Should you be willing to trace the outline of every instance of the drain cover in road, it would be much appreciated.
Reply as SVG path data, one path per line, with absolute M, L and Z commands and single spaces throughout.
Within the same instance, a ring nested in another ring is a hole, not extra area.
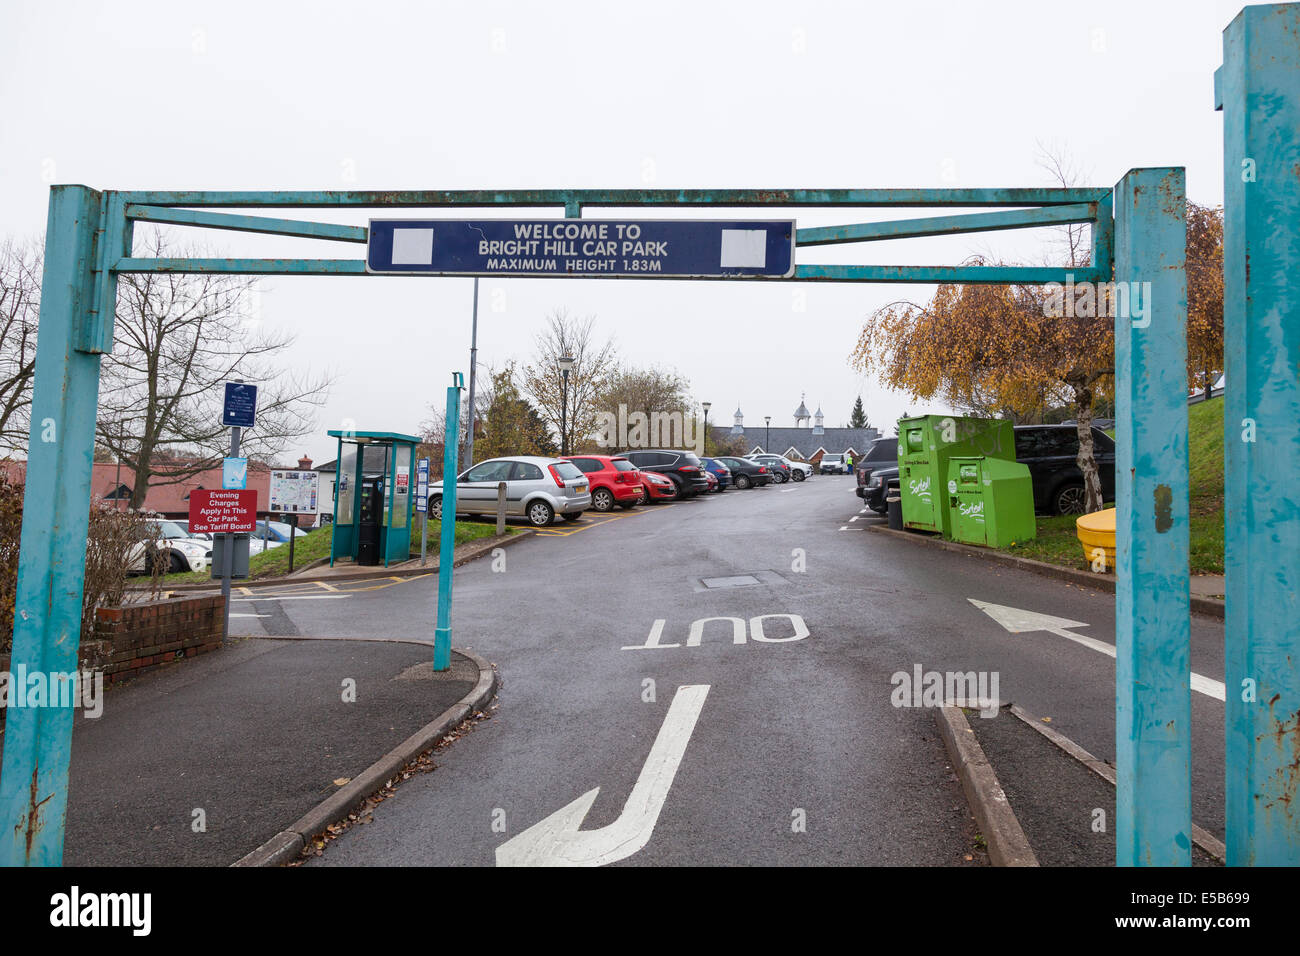
M 756 585 L 760 583 L 759 579 L 753 575 L 746 574 L 730 576 L 707 578 L 700 579 L 706 588 L 730 588 Z

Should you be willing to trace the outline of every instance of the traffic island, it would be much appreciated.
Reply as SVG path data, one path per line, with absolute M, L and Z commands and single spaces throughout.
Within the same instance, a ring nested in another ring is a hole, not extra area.
M 1048 721 L 1030 714 L 1013 705 L 1005 705 L 994 718 L 983 719 L 973 716 L 965 724 L 1000 785 L 1000 790 L 1042 866 L 1114 866 L 1116 861 L 1115 828 L 1115 767 L 1099 759 L 1053 729 Z M 1193 866 L 1221 866 L 1224 845 L 1201 827 L 1192 826 Z

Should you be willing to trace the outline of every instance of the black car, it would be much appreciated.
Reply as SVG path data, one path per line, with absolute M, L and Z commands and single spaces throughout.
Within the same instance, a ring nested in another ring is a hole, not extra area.
M 897 465 L 898 438 L 896 437 L 878 438 L 872 443 L 865 456 L 855 467 L 856 480 L 857 484 L 856 491 L 857 496 L 865 499 L 866 486 L 873 472 L 879 468 Z
M 899 488 L 899 468 L 897 464 L 885 462 L 883 466 L 874 468 L 866 482 L 860 488 L 861 496 L 867 507 L 882 515 L 887 513 L 887 497 Z M 894 440 L 896 450 L 898 440 Z
M 694 452 L 679 450 L 652 449 L 625 452 L 620 456 L 629 460 L 641 470 L 655 472 L 671 479 L 676 487 L 679 498 L 690 498 L 706 491 L 708 486 L 704 465 Z
M 732 473 L 732 481 L 736 488 L 744 490 L 755 486 L 764 486 L 774 479 L 771 472 L 766 466 L 743 458 L 733 457 L 719 457 L 715 459 L 729 467 Z
M 1014 429 L 1017 460 L 1028 467 L 1031 478 L 1036 512 L 1054 515 L 1083 513 L 1085 498 L 1082 474 L 1077 465 L 1078 433 L 1075 425 L 1018 426 Z M 1094 442 L 1094 457 L 1097 463 L 1104 501 L 1114 500 L 1115 442 L 1096 426 L 1092 430 Z M 898 486 L 898 466 L 874 469 L 862 489 L 863 501 L 873 510 L 882 514 L 886 513 L 885 499 L 890 485 Z
M 1077 464 L 1079 445 L 1077 425 L 1071 424 L 1019 426 L 1015 428 L 1016 459 L 1030 468 L 1036 512 L 1057 515 L 1083 513 L 1086 499 L 1083 476 Z M 1098 468 L 1103 501 L 1114 501 L 1115 441 L 1095 425 L 1091 430 L 1094 443 L 1094 457 Z

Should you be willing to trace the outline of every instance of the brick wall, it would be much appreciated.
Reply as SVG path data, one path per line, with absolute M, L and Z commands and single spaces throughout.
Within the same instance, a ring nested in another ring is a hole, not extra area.
M 220 595 L 175 599 L 98 609 L 93 639 L 82 643 L 80 655 L 83 667 L 103 670 L 106 684 L 127 679 L 174 661 L 219 648 L 222 640 L 223 600 Z
M 222 597 L 216 595 L 193 598 L 180 598 L 97 610 L 97 619 L 93 638 L 79 643 L 80 668 L 102 671 L 106 685 L 125 680 L 167 664 L 219 648 L 222 642 Z M 11 671 L 11 655 L 3 652 L 0 656 L 0 671 Z M 0 708 L 0 727 L 4 726 L 5 708 Z

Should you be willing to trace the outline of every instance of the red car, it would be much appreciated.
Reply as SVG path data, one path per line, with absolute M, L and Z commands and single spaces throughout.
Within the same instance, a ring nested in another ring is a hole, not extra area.
M 677 498 L 677 488 L 672 480 L 655 472 L 642 472 L 644 492 L 640 503 L 647 504 L 662 500 L 672 500 Z
M 568 458 L 589 480 L 592 510 L 602 513 L 611 511 L 616 505 L 628 510 L 641 501 L 644 475 L 627 459 L 621 456 L 583 455 Z

